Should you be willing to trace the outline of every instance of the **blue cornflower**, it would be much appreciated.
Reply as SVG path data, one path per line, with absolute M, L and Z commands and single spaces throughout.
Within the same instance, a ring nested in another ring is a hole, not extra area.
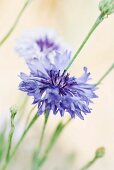
M 29 67 L 30 71 L 30 75 L 25 75 L 27 74 L 21 72 L 20 77 L 22 80 L 19 86 L 19 90 L 26 92 L 28 96 L 33 96 L 34 99 L 33 104 L 37 104 L 38 106 L 38 114 L 41 115 L 47 110 L 49 114 L 51 110 L 54 114 L 60 113 L 61 117 L 62 115 L 63 117 L 66 112 L 69 113 L 72 118 L 76 118 L 74 117 L 77 116 L 82 119 L 84 119 L 84 115 L 91 112 L 91 107 L 90 109 L 89 105 L 92 101 L 92 99 L 97 97 L 95 93 L 94 92 L 96 89 L 94 84 L 89 84 L 88 82 L 90 74 L 87 69 L 88 68 L 84 67 L 84 74 L 80 77 L 79 78 L 70 76 L 65 69 L 67 66 L 70 60 L 70 53 L 66 51 L 66 52 L 62 53 L 56 52 L 52 59 L 50 56 L 41 57 L 40 61 L 36 59 L 34 59 L 27 63 Z

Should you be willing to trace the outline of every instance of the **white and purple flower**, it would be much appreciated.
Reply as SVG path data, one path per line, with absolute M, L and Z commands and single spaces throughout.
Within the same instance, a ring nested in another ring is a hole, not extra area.
M 16 50 L 19 55 L 24 57 L 26 61 L 27 62 L 34 59 L 39 59 L 44 56 L 54 56 L 57 51 L 62 52 L 69 48 L 66 44 L 62 42 L 62 40 L 57 34 L 54 30 L 48 29 L 35 29 L 37 30 L 25 32 L 17 41 Z

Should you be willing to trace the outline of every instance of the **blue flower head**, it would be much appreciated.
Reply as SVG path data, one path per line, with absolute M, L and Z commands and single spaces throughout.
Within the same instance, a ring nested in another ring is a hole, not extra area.
M 84 115 L 91 112 L 91 108 L 89 106 L 91 102 L 92 104 L 92 99 L 97 97 L 94 91 L 96 90 L 95 85 L 93 84 L 89 84 L 88 82 L 90 75 L 90 74 L 85 66 L 84 68 L 84 72 L 82 76 L 78 78 L 70 76 L 68 72 L 65 70 L 71 58 L 71 53 L 67 51 L 59 50 L 61 49 L 55 51 L 55 48 L 51 51 L 56 53 L 54 55 L 46 54 L 39 58 L 33 57 L 33 59 L 31 55 L 31 59 L 27 60 L 27 64 L 30 70 L 30 74 L 26 75 L 25 73 L 21 73 L 19 78 L 23 79 L 19 85 L 19 89 L 22 91 L 26 92 L 28 96 L 33 96 L 34 99 L 33 104 L 37 104 L 38 106 L 38 114 L 41 115 L 47 110 L 49 114 L 51 110 L 55 116 L 58 112 L 62 117 L 67 111 L 73 119 L 77 116 L 81 119 L 84 119 Z M 39 44 L 42 44 L 42 41 L 39 41 Z M 50 42 L 46 43 L 50 45 Z M 52 43 L 55 44 L 55 42 Z

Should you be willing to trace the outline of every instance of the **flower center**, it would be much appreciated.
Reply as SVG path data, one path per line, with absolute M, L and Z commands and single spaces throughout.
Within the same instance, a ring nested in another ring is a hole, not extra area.
M 63 96 L 64 95 L 71 94 L 72 96 L 74 92 L 73 90 L 73 86 L 77 84 L 75 80 L 73 79 L 75 78 L 70 78 L 68 72 L 67 74 L 65 69 L 64 71 L 61 75 L 60 71 L 51 70 L 49 71 L 48 72 L 49 78 L 45 79 L 41 79 L 42 87 L 39 89 L 44 90 L 48 88 L 53 89 L 57 88 L 59 90 L 59 94 Z
M 43 38 L 45 39 L 40 39 L 36 41 L 36 42 L 39 47 L 41 52 L 45 51 L 46 50 L 50 50 L 48 51 L 53 50 L 58 50 L 59 48 L 60 47 L 47 37 Z

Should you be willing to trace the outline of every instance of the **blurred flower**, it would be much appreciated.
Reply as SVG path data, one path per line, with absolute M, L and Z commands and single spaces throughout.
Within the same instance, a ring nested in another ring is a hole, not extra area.
M 99 4 L 99 8 L 101 12 L 105 17 L 105 15 L 109 15 L 113 13 L 114 13 L 114 0 L 101 0 Z
M 24 57 L 26 61 L 27 62 L 34 59 L 40 60 L 41 57 L 46 56 L 46 55 L 51 56 L 55 55 L 56 51 L 62 52 L 69 48 L 64 44 L 60 38 L 59 39 L 55 31 L 48 29 L 37 29 L 37 30 L 25 32 L 20 39 L 18 39 L 16 47 L 16 51 L 20 54 L 19 55 Z
M 31 72 L 29 76 L 23 73 L 20 74 L 22 81 L 19 86 L 19 90 L 26 92 L 28 96 L 33 96 L 34 98 L 33 104 L 38 104 L 38 113 L 40 116 L 43 112 L 48 111 L 48 112 L 53 111 L 53 114 L 61 113 L 59 114 L 64 117 L 64 113 L 67 112 L 71 115 L 72 118 L 76 118 L 74 117 L 77 116 L 82 119 L 84 119 L 83 114 L 86 114 L 91 112 L 91 108 L 90 110 L 89 105 L 92 101 L 90 100 L 97 97 L 94 92 L 96 88 L 95 89 L 95 85 L 89 84 L 86 82 L 90 79 L 89 77 L 90 73 L 88 73 L 87 68 L 84 67 L 84 73 L 80 78 L 74 77 L 70 77 L 70 76 L 66 71 L 65 69 L 68 64 L 70 60 L 70 53 L 66 51 L 66 52 L 62 53 L 62 54 L 58 52 L 54 55 L 53 60 L 48 56 L 42 57 L 40 61 L 33 59 L 32 62 L 28 63 Z

